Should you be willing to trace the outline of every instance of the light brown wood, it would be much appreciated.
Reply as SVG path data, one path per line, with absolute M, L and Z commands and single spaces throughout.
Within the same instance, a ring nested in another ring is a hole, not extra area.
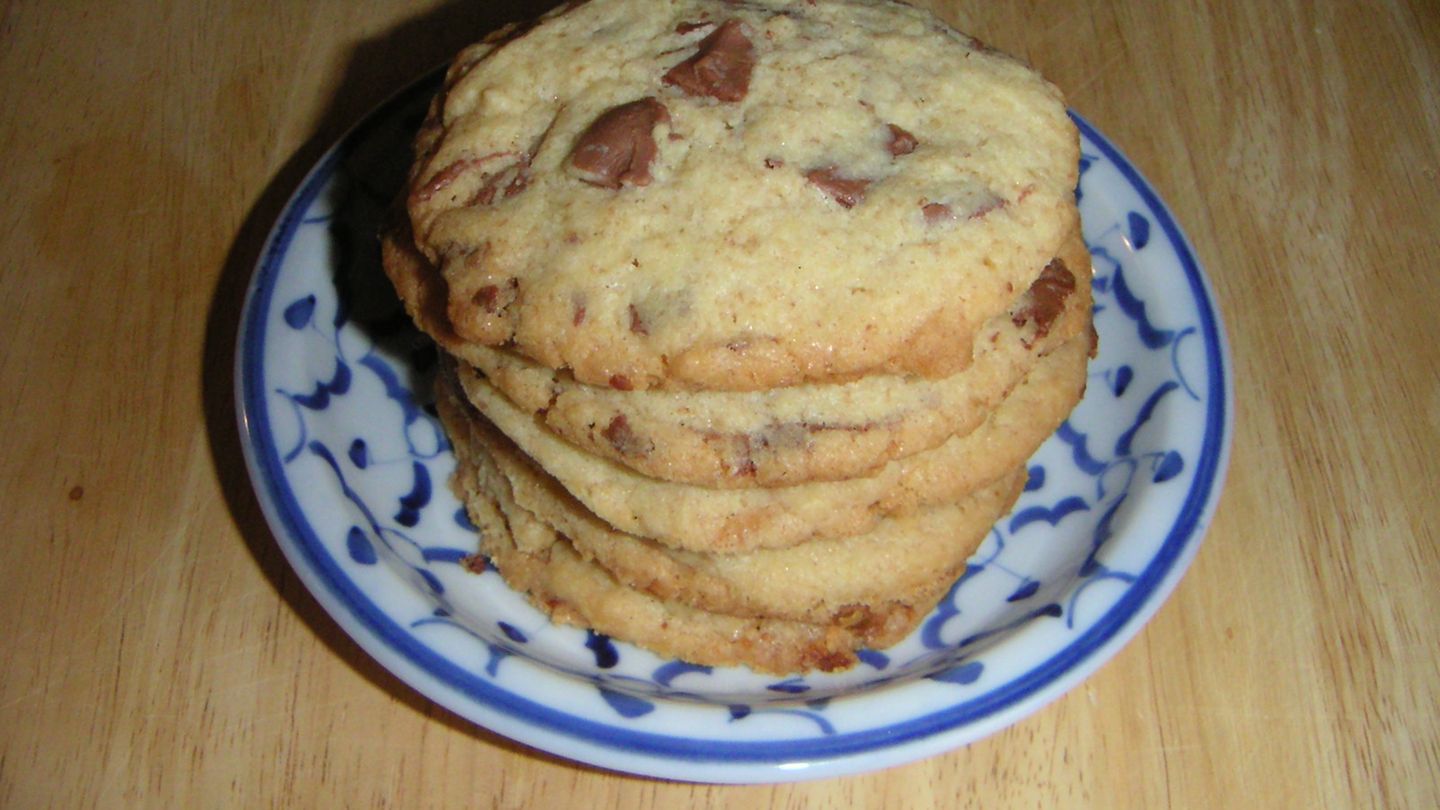
M 486 3 L 21 2 L 0 3 L 0 486 L 4 540 L 0 547 L 0 806 L 705 807 L 1432 807 L 1440 803 L 1440 498 L 1440 237 L 1440 7 L 1431 2 L 1321 3 L 932 2 L 949 20 L 1036 65 L 1147 174 L 1188 232 L 1215 286 L 1233 346 L 1238 424 L 1227 489 L 1206 544 L 1177 592 L 1137 640 L 1083 685 L 1026 721 L 965 749 L 875 774 L 775 787 L 690 786 L 603 773 L 515 746 L 428 703 L 356 648 L 294 578 L 262 520 L 239 456 L 230 367 L 241 297 L 266 230 L 319 152 L 374 104 L 470 40 L 527 9 Z

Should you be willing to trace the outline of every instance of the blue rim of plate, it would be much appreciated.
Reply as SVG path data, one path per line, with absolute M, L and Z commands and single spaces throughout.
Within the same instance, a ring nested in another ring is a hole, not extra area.
M 1070 113 L 1083 136 L 1129 183 L 1174 249 L 1198 312 L 1208 386 L 1203 440 L 1191 486 L 1160 549 L 1111 608 L 1072 642 L 1029 672 L 983 694 L 898 723 L 821 737 L 773 741 L 696 738 L 642 731 L 583 718 L 515 694 L 435 652 L 386 614 L 345 572 L 320 541 L 288 482 L 264 401 L 267 390 L 263 350 L 275 279 L 307 210 L 334 175 L 347 146 L 363 138 L 365 131 L 419 94 L 432 95 L 439 78 L 431 75 L 400 92 L 368 116 L 324 155 L 295 191 L 267 240 L 246 297 L 237 343 L 236 385 L 239 425 L 246 461 L 263 510 L 288 559 L 316 599 L 363 648 L 428 697 L 476 723 L 535 747 L 602 767 L 667 778 L 727 782 L 783 781 L 858 772 L 920 758 L 987 735 L 1044 706 L 1096 669 L 1143 626 L 1173 588 L 1196 551 L 1216 506 L 1228 459 L 1233 409 L 1228 366 L 1228 346 L 1207 281 L 1183 232 L 1149 184 L 1114 145 L 1079 114 Z

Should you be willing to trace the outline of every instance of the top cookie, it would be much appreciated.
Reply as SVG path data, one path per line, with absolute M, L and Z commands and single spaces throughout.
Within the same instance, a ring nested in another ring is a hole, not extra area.
M 448 314 L 460 339 L 485 345 L 506 345 L 548 367 L 571 370 L 578 381 L 623 389 L 672 388 L 751 390 L 883 373 L 952 374 L 967 363 L 972 334 L 1038 276 L 1065 237 L 1078 164 L 1077 137 L 1057 90 L 1027 68 L 903 4 L 867 1 L 591 0 L 469 48 L 456 60 L 420 134 L 406 203 L 417 246 L 441 268 L 448 286 Z

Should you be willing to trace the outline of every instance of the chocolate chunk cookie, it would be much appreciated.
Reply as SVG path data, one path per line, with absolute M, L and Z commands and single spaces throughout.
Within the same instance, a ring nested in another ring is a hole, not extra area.
M 916 8 L 879 0 L 769 2 L 590 0 L 477 45 L 457 58 L 421 132 L 404 206 L 418 248 L 444 277 L 443 305 L 458 342 L 503 347 L 544 367 L 568 372 L 579 383 L 625 390 L 670 389 L 755 390 L 884 374 L 951 375 L 969 363 L 975 334 L 1038 277 L 1066 237 L 1077 170 L 1077 137 L 1057 90 L 1019 62 L 983 47 Z

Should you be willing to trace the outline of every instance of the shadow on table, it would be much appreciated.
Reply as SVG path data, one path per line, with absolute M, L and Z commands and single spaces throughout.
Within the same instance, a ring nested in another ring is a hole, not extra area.
M 212 457 L 229 510 L 247 546 L 267 580 L 307 626 L 334 654 L 388 695 L 429 718 L 501 748 L 547 762 L 600 771 L 529 748 L 480 727 L 425 698 L 379 664 L 349 638 L 295 576 L 266 523 L 246 471 L 237 425 L 233 368 L 243 299 L 267 237 L 291 195 L 327 149 L 370 110 L 421 76 L 436 68 L 462 47 L 506 23 L 529 18 L 557 4 L 557 0 L 504 0 L 486 4 L 454 2 L 403 22 L 379 36 L 357 43 L 349 54 L 335 92 L 314 133 L 279 170 L 251 206 L 231 246 L 208 312 L 203 362 L 202 396 Z

